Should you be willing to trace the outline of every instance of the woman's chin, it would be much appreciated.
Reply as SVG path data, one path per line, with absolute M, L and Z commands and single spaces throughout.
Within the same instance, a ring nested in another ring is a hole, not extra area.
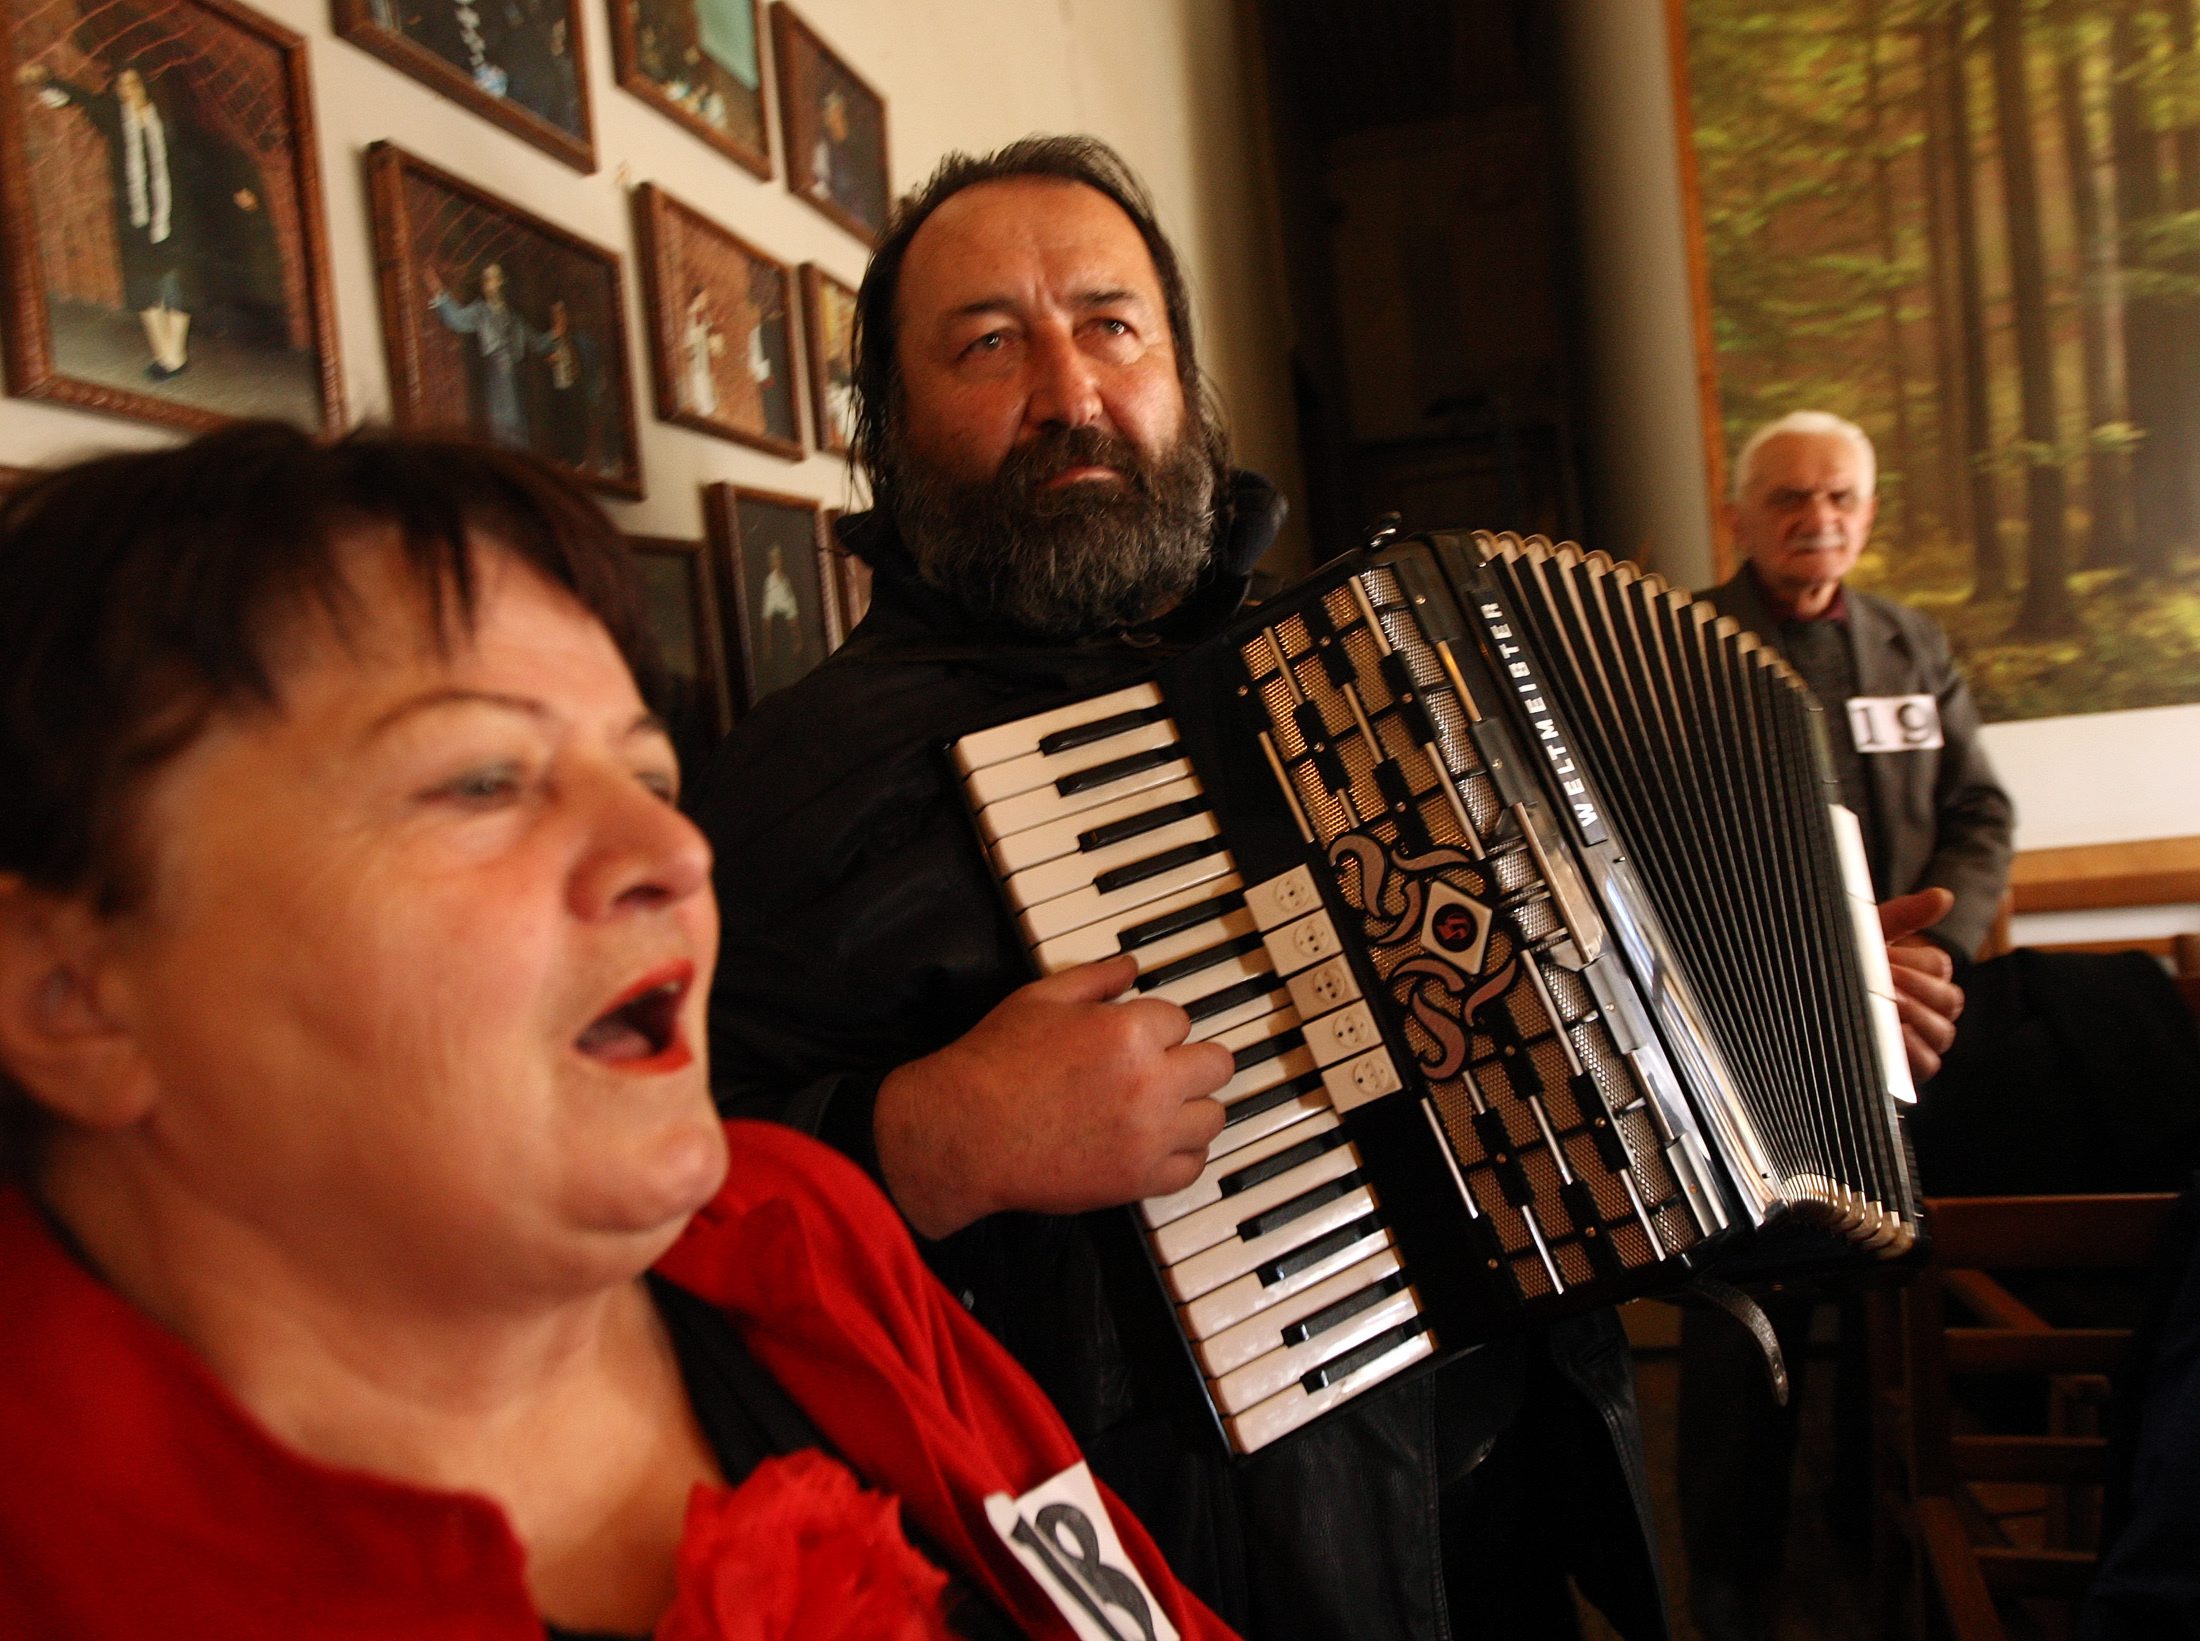
M 612 1156 L 598 1155 L 579 1217 L 594 1230 L 642 1236 L 662 1232 L 668 1246 L 693 1214 L 711 1200 L 723 1182 L 729 1161 L 724 1128 L 714 1114 L 658 1133 L 626 1153 L 610 1176 L 599 1170 Z

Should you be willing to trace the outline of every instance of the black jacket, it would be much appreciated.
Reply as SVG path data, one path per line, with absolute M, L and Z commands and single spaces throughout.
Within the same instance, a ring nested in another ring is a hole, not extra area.
M 1937 749 L 1905 750 L 1866 757 L 1877 836 L 1885 858 L 1871 862 L 1882 898 L 1936 885 L 1953 891 L 1957 904 L 1931 933 L 1966 958 L 1974 957 L 1990 930 L 2009 879 L 2014 823 L 2014 806 L 1994 774 L 1979 734 L 1980 714 L 1939 624 L 1919 610 L 1847 588 L 1848 632 L 1859 693 L 1864 696 L 1934 695 L 1946 744 Z M 1777 644 L 1779 622 L 1747 569 L 1701 596 L 1742 625 Z M 1829 732 L 1846 733 L 1841 703 L 1821 703 L 1829 709 Z
M 956 1038 L 1031 972 L 978 845 L 943 748 L 958 733 L 1119 685 L 1229 618 L 1282 515 L 1266 481 L 1240 474 L 1209 579 L 1158 628 L 1070 646 L 982 628 L 918 578 L 893 533 L 875 514 L 845 520 L 841 540 L 874 567 L 872 610 L 843 648 L 798 684 L 763 701 L 711 763 L 695 808 L 715 846 L 724 935 L 711 1012 L 712 1073 L 723 1105 L 815 1131 L 877 1172 L 870 1114 L 883 1074 Z M 1179 1574 L 1250 1637 L 1424 1638 L 1449 1636 L 1435 1509 L 1446 1473 L 1463 1473 L 1525 1406 L 1562 1409 L 1541 1448 L 1579 1483 L 1549 1531 L 1582 1550 L 1576 1577 L 1633 1637 L 1664 1634 L 1625 1341 L 1608 1313 L 1490 1348 L 1362 1402 L 1248 1461 L 1231 1461 L 1196 1399 L 1195 1379 L 1125 1213 L 1066 1218 L 1000 1214 L 926 1249 L 929 1262 L 1057 1402 L 1093 1463 L 1152 1530 Z

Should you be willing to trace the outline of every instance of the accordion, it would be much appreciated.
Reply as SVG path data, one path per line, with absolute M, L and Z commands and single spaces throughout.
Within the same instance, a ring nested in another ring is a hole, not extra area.
M 1196 1183 L 1136 1209 L 1153 1263 L 1225 1441 L 1248 1454 L 1397 1375 L 1528 1323 L 1695 1279 L 1897 1258 L 1919 1237 L 1919 1212 L 1900 1106 L 1914 1099 L 1857 821 L 1841 804 L 1818 704 L 1776 651 L 1651 574 L 1541 539 L 1434 534 L 1351 552 L 1140 684 L 962 737 L 951 753 L 1009 907 L 1040 973 L 1130 951 L 1141 991 L 1184 1005 L 1194 1034 L 1233 1050 L 1225 1124 Z

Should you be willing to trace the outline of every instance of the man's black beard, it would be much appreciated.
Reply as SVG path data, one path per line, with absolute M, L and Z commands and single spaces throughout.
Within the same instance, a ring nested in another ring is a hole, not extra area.
M 1000 622 L 1055 638 L 1084 637 L 1137 623 L 1170 609 L 1190 592 L 1213 553 L 1213 477 L 1199 438 L 1191 429 L 1151 462 L 1128 440 L 1096 428 L 1054 428 L 1012 451 L 991 480 L 955 482 L 902 448 L 895 466 L 894 517 L 923 577 L 981 620 Z M 1080 480 L 1050 490 L 1045 482 L 1063 471 L 1090 466 L 1111 467 L 1122 481 Z

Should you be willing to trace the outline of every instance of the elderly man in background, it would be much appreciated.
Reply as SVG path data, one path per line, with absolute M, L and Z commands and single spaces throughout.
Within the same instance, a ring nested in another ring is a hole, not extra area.
M 1844 586 L 1868 541 L 1876 510 L 1874 449 L 1860 427 L 1830 414 L 1803 410 L 1761 427 L 1740 450 L 1728 518 L 1746 562 L 1734 577 L 1703 595 L 1718 609 L 1777 646 L 1823 704 L 1845 800 L 1861 822 L 1876 892 L 1883 898 L 1938 886 L 1955 896 L 1952 911 L 1893 955 L 1942 976 L 1974 957 L 1994 919 L 2009 873 L 2014 811 L 1980 744 L 1978 712 L 1940 626 L 1922 612 Z M 1691 1605 L 1707 1641 L 1747 1641 L 1772 1634 L 1771 1593 L 1784 1545 L 1813 1297 L 1788 1293 L 1765 1304 L 1795 1377 L 1787 1407 L 1773 1405 L 1749 1337 L 1714 1312 L 1690 1311 L 1683 1324 L 1679 1479 L 1691 1570 Z M 1845 1316 L 1834 1501 L 1841 1529 L 1862 1533 L 1868 1512 L 1860 1316 Z

